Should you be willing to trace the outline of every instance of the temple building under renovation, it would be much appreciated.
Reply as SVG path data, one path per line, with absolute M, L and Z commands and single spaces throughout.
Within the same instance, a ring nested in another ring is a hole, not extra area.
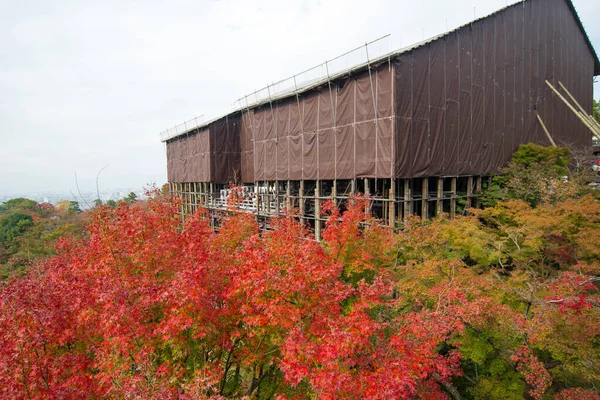
M 321 205 L 330 198 L 341 204 L 353 193 L 368 193 L 373 199 L 372 211 L 380 219 L 394 227 L 410 214 L 430 217 L 445 211 L 453 215 L 466 207 L 477 205 L 478 195 L 488 183 L 488 177 L 507 163 L 520 144 L 532 142 L 549 146 L 551 139 L 559 145 L 583 147 L 593 144 L 589 130 L 560 100 L 546 82 L 558 86 L 559 81 L 589 114 L 592 106 L 593 77 L 600 74 L 600 62 L 570 0 L 525 0 L 464 26 L 407 48 L 369 58 L 369 46 L 356 50 L 365 54 L 365 60 L 352 67 L 331 71 L 336 59 L 322 65 L 327 72 L 321 77 L 302 82 L 295 76 L 239 100 L 234 112 L 205 123 L 192 123 L 165 134 L 168 178 L 171 191 L 183 199 L 182 212 L 185 216 L 201 205 L 212 212 L 217 225 L 217 211 L 226 209 L 229 184 L 236 184 L 244 187 L 244 201 L 239 207 L 254 214 L 266 226 L 270 217 L 282 214 L 291 205 L 298 209 L 301 217 L 310 224 L 318 239 L 322 226 Z

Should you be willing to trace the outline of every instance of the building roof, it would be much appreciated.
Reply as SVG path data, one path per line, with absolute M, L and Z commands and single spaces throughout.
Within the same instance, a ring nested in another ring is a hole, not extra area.
M 198 129 L 206 127 L 212 123 L 229 115 L 245 110 L 253 109 L 262 105 L 288 98 L 309 91 L 326 83 L 346 76 L 351 75 L 366 69 L 370 66 L 377 65 L 383 62 L 412 51 L 444 37 L 448 36 L 479 21 L 492 17 L 508 9 L 518 6 L 527 1 L 533 0 L 524 0 L 522 1 L 502 8 L 490 14 L 472 21 L 452 30 L 445 32 L 409 46 L 393 51 L 363 63 L 357 64 L 323 78 L 310 80 L 302 83 L 295 87 L 275 93 L 266 100 L 258 101 L 239 108 L 231 112 L 183 131 L 172 136 L 161 139 L 162 142 L 166 142 L 178 137 L 189 133 Z M 600 60 L 588 36 L 572 1 L 570 0 L 564 0 L 570 8 L 583 35 L 587 45 L 594 59 L 594 76 L 600 76 Z

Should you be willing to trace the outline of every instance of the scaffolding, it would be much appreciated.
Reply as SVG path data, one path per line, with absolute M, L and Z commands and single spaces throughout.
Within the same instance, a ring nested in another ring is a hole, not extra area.
M 249 185 L 239 186 L 241 200 L 235 204 L 229 203 L 232 187 L 206 182 L 169 183 L 171 193 L 181 199 L 179 213 L 182 221 L 201 208 L 207 210 L 212 226 L 217 229 L 223 216 L 232 211 L 249 213 L 255 216 L 262 229 L 269 229 L 271 218 L 284 216 L 295 210 L 294 215 L 307 225 L 314 234 L 316 239 L 320 241 L 322 228 L 328 217 L 321 212 L 324 203 L 331 201 L 344 211 L 348 200 L 353 196 L 363 194 L 370 198 L 370 211 L 377 221 L 394 229 L 401 229 L 405 220 L 412 214 L 427 219 L 446 213 L 451 218 L 463 213 L 469 208 L 480 206 L 480 195 L 491 183 L 490 177 L 472 176 L 406 179 L 383 179 L 371 178 L 343 180 L 264 181 Z

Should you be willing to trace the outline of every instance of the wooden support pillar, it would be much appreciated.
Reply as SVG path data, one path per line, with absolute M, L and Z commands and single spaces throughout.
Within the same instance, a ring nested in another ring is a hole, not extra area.
M 194 183 L 193 184 L 193 190 L 194 208 L 194 212 L 196 212 L 198 208 L 198 185 L 200 185 L 196 182 Z
M 473 202 L 473 207 L 477 208 L 481 208 L 481 204 L 480 197 L 482 193 L 482 180 L 481 176 L 478 176 L 475 180 L 475 196 Z
M 393 178 L 391 178 L 390 183 L 390 187 L 388 195 L 388 223 L 391 228 L 395 228 L 395 223 L 396 219 L 395 214 L 395 208 L 396 186 L 396 180 Z
M 320 202 L 320 195 L 321 191 L 320 190 L 321 182 L 317 179 L 315 187 L 314 203 L 315 215 L 315 237 L 317 241 L 321 241 L 321 228 L 320 209 L 321 211 Z
M 389 218 L 388 216 L 389 212 L 389 208 L 387 207 L 386 196 L 387 185 L 385 184 L 388 182 L 385 178 L 382 182 L 381 200 L 382 206 L 382 221 L 385 221 L 385 223 L 389 223 Z M 376 187 L 376 191 L 378 194 L 377 180 L 376 178 L 376 182 L 375 187 Z
M 286 208 L 288 212 L 290 210 L 292 206 L 291 201 L 291 184 L 289 180 L 287 181 L 286 182 Z
M 254 205 L 256 214 L 256 218 L 258 221 L 258 217 L 260 214 L 260 208 L 259 189 L 259 183 L 257 180 L 254 185 L 254 197 L 255 195 L 254 202 L 255 203 Z
M 188 196 L 187 183 L 184 182 L 182 185 L 182 193 L 184 209 L 184 213 L 187 217 L 188 213 L 188 203 L 189 205 Z
M 428 191 L 429 191 L 428 179 L 426 176 L 422 181 L 422 205 L 421 214 L 423 219 L 428 219 L 428 201 L 429 195 Z
M 351 193 L 352 195 L 356 194 L 356 179 L 352 179 L 351 182 Z
M 457 178 L 452 176 L 451 181 L 451 186 L 450 207 L 450 218 L 455 218 L 456 212 L 456 203 L 457 201 L 456 196 L 457 182 Z
M 367 197 L 368 196 L 370 195 L 369 180 L 368 178 L 364 178 L 364 193 Z M 365 213 L 368 214 L 370 213 L 369 205 L 368 203 L 365 207 Z
M 470 208 L 472 207 L 473 193 L 473 176 L 469 176 L 467 179 L 467 196 L 466 201 L 465 208 Z
M 443 178 L 439 177 L 437 180 L 437 199 L 438 199 L 436 203 L 436 215 L 438 216 L 442 214 L 443 212 Z
M 276 181 L 275 184 L 275 192 L 276 200 L 275 198 L 276 215 L 281 215 L 280 193 L 279 190 L 279 181 Z
M 305 224 L 305 217 L 304 219 L 305 214 L 304 193 L 304 180 L 301 180 L 300 183 L 298 199 L 299 197 L 299 203 L 300 221 Z
M 412 195 L 410 185 L 410 179 L 405 178 L 404 181 L 404 220 L 406 220 L 409 215 L 412 214 Z
M 333 180 L 332 189 L 332 195 L 331 195 L 333 203 L 337 206 L 338 205 L 337 198 L 337 181 L 335 180 Z
M 181 200 L 182 204 L 181 207 L 182 221 L 185 221 L 186 215 L 186 207 L 185 188 L 185 184 L 180 182 L 179 187 L 179 196 Z
M 271 199 L 270 186 L 269 182 L 265 181 L 264 186 L 265 186 L 264 203 L 264 211 L 265 216 L 269 216 L 271 213 Z
M 186 216 L 190 214 L 190 205 L 191 201 L 190 194 L 190 183 L 185 183 L 184 185 L 186 209 Z

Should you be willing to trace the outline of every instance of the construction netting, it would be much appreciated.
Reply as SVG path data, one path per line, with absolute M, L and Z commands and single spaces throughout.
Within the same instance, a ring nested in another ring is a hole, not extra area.
M 575 17 L 565 0 L 531 0 L 511 6 L 492 16 L 475 22 L 411 52 L 399 55 L 395 62 L 396 120 L 395 177 L 411 177 L 473 175 L 486 175 L 504 166 L 521 143 L 533 142 L 546 145 L 550 144 L 537 118 L 538 113 L 557 144 L 572 147 L 590 146 L 591 136 L 582 123 L 556 98 L 545 84 L 545 80 L 553 82 L 562 81 L 582 104 L 591 109 L 594 59 Z
M 268 104 L 242 113 L 241 141 L 242 157 L 242 177 L 245 182 L 269 180 L 284 180 L 349 179 L 355 177 L 391 177 L 393 172 L 392 165 L 392 103 L 393 99 L 392 84 L 393 68 L 391 63 L 387 62 L 378 67 L 341 81 L 325 85 L 314 91 L 273 104 Z
M 168 141 L 168 175 L 171 182 L 209 181 L 218 183 L 287 180 L 321 180 L 369 177 L 382 178 L 411 178 L 432 176 L 486 175 L 504 166 L 521 143 L 533 142 L 548 145 L 549 141 L 538 120 L 539 116 L 558 145 L 581 147 L 591 144 L 591 136 L 584 126 L 552 93 L 545 83 L 561 81 L 588 111 L 591 107 L 595 59 L 576 16 L 565 0 L 530 0 L 514 5 L 415 48 L 379 59 L 368 67 L 364 66 L 301 93 L 292 93 L 283 99 L 238 111 L 197 131 Z

